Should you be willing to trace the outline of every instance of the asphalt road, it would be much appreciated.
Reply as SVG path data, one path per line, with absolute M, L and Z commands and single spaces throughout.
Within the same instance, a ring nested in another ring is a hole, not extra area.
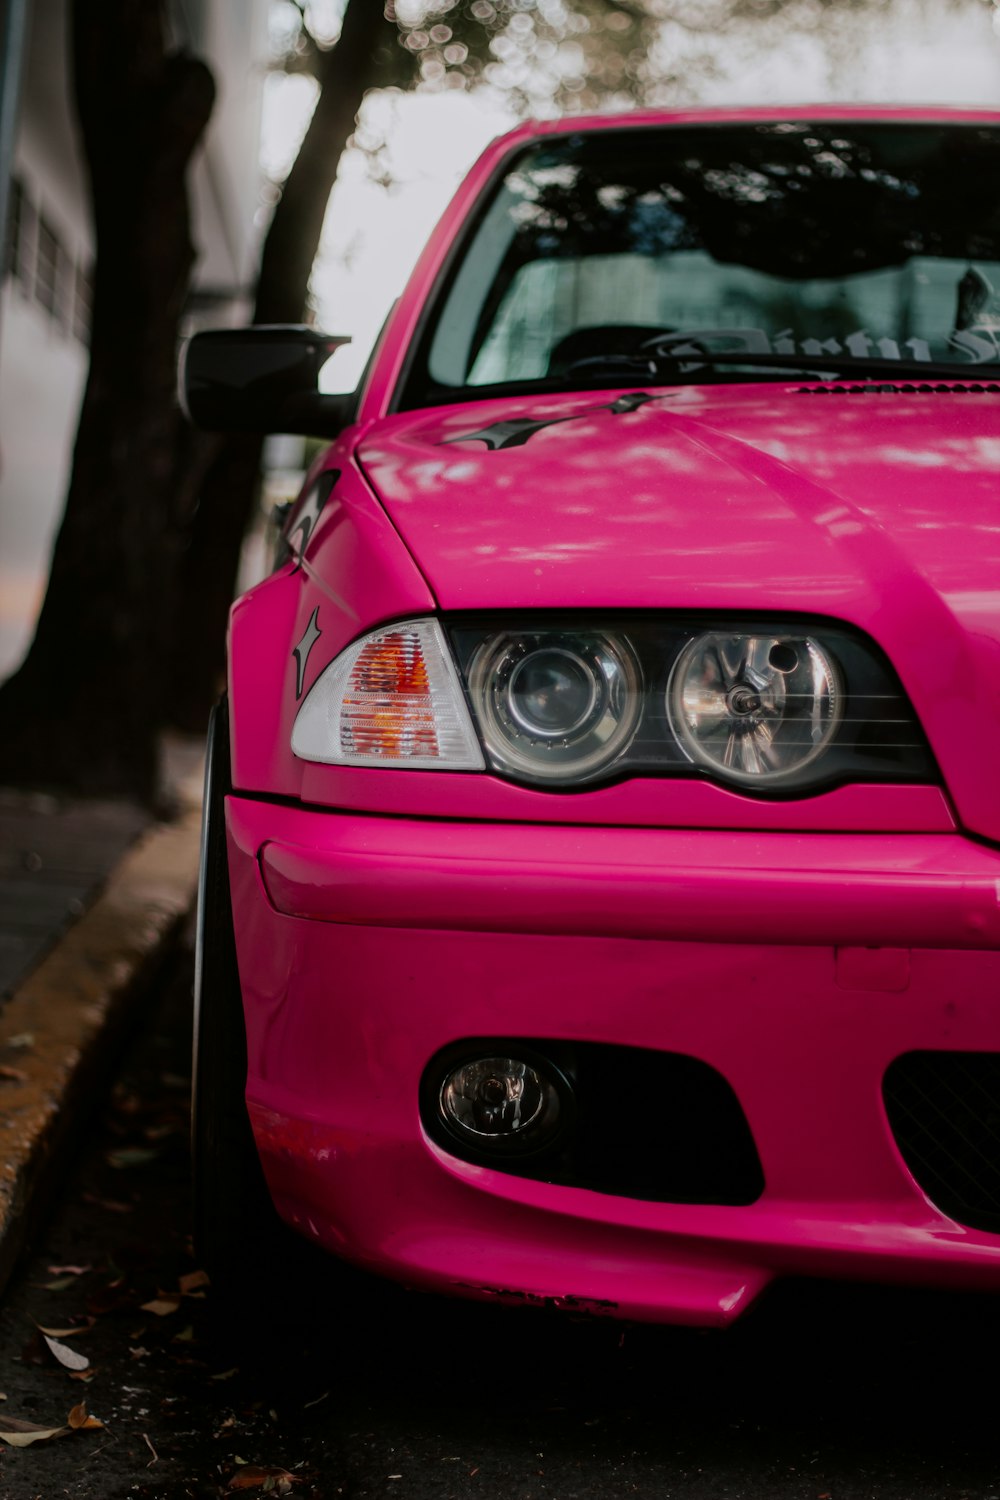
M 0 1431 L 10 1418 L 58 1429 L 80 1403 L 104 1425 L 0 1451 L 1 1500 L 162 1500 L 256 1493 L 428 1500 L 501 1495 L 516 1500 L 592 1500 L 635 1495 L 660 1500 L 1000 1500 L 999 1300 L 860 1288 L 784 1286 L 727 1335 L 570 1321 L 557 1314 L 454 1303 L 331 1276 L 289 1315 L 273 1316 L 285 1291 L 278 1268 L 238 1317 L 237 1338 L 218 1330 L 209 1293 L 198 1285 L 188 1239 L 187 1167 L 188 985 L 187 970 L 174 975 L 81 1148 L 79 1163 L 35 1256 L 23 1268 L 0 1309 Z M 89 1361 L 85 1371 L 65 1368 L 66 1349 Z M 36 1325 L 55 1331 L 53 1352 Z

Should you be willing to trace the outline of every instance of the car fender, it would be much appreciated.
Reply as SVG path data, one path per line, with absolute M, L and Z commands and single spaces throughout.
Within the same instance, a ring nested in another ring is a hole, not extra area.
M 359 470 L 346 436 L 331 447 L 321 465 L 312 471 L 285 527 L 291 550 L 286 562 L 234 604 L 230 615 L 229 688 L 232 783 L 234 790 L 292 797 L 300 797 L 303 764 L 293 756 L 290 745 L 295 715 L 318 676 L 353 639 L 386 620 L 435 610 L 435 599 L 401 538 Z M 309 505 L 314 492 L 323 499 Z

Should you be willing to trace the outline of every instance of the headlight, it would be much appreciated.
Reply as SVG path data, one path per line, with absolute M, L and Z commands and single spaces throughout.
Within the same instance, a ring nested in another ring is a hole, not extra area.
M 696 762 L 712 768 L 735 781 L 763 785 L 786 781 L 821 756 L 831 743 L 842 718 L 842 691 L 836 665 L 815 639 L 807 636 L 710 632 L 698 636 L 685 647 L 674 664 L 667 689 L 667 707 L 670 724 L 683 750 Z
M 762 797 L 805 796 L 850 781 L 928 781 L 938 779 L 933 757 L 895 672 L 878 647 L 861 633 L 829 621 L 765 618 L 724 621 L 651 613 L 594 621 L 591 616 L 461 617 L 448 622 L 448 635 L 435 617 L 407 620 L 373 630 L 346 648 L 317 678 L 294 720 L 291 750 L 303 760 L 353 766 L 482 771 L 529 785 L 570 791 L 629 776 L 704 777 Z
M 879 648 L 861 633 L 832 621 L 774 617 L 720 619 L 651 613 L 600 618 L 569 615 L 453 619 L 448 632 L 490 770 L 515 781 L 570 790 L 629 776 L 706 777 L 742 792 L 772 797 L 806 795 L 850 781 L 927 781 L 937 777 L 933 759 L 897 676 Z
M 471 659 L 468 675 L 469 692 L 492 764 L 532 780 L 586 780 L 608 769 L 626 749 L 640 720 L 642 679 L 639 665 L 626 638 L 603 632 L 501 633 L 484 641 Z
M 316 680 L 297 715 L 291 737 L 292 752 L 304 760 L 360 766 L 380 765 L 416 769 L 483 769 L 483 759 L 469 715 L 462 687 L 439 623 L 435 619 L 411 620 L 368 633 L 341 653 Z

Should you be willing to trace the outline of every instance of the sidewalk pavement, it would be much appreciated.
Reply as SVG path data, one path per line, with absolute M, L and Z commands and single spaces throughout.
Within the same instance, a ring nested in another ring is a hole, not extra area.
M 175 815 L 159 822 L 146 811 L 126 802 L 62 802 L 52 798 L 0 791 L 0 1291 L 41 1213 L 66 1154 L 113 1061 L 117 1041 L 135 1007 L 182 932 L 195 902 L 199 848 L 202 746 L 181 739 L 164 747 L 164 794 Z

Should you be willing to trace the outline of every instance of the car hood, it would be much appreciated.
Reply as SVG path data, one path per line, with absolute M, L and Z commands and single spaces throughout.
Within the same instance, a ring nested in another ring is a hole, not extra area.
M 481 403 L 390 418 L 372 427 L 360 445 L 361 464 L 444 608 L 613 606 L 803 608 L 836 614 L 903 582 L 925 580 L 945 596 L 1000 588 L 1000 511 L 997 482 L 1000 465 L 1000 399 L 986 394 L 844 393 L 765 386 L 632 394 Z
M 763 384 L 510 399 L 397 415 L 373 424 L 359 442 L 360 463 L 444 610 L 535 608 L 650 608 L 810 612 L 849 621 L 876 638 L 896 666 L 938 755 L 950 789 L 977 830 L 1000 838 L 1000 794 L 988 787 L 1000 728 L 1000 396 L 953 387 L 801 387 Z

